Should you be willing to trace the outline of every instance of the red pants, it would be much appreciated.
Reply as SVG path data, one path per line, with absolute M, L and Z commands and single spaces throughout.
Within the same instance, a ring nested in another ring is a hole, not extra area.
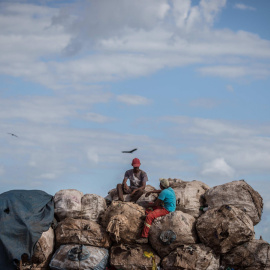
M 143 230 L 141 236 L 147 238 L 148 236 L 151 225 L 155 218 L 163 216 L 169 213 L 170 212 L 163 207 L 159 206 L 154 206 L 156 207 L 151 207 L 147 208 L 145 212 L 147 216 L 146 217 Z

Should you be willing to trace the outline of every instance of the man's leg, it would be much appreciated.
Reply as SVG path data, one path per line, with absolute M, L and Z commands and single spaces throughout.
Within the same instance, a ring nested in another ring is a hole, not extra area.
M 169 212 L 169 211 L 162 207 L 159 207 L 147 215 L 145 221 L 144 226 L 141 237 L 146 238 L 148 237 L 150 228 L 155 218 L 163 216 L 168 214 Z
M 123 184 L 118 184 L 117 187 L 117 191 L 119 199 L 119 200 L 124 201 L 123 193 L 124 194 L 129 194 L 131 193 L 131 189 L 128 187 L 129 188 L 125 188 Z
M 117 191 L 119 199 L 119 200 L 124 201 L 123 194 L 123 189 L 122 184 L 118 184 L 117 187 Z
M 135 192 L 134 195 L 131 196 L 131 201 L 134 202 L 135 202 L 142 196 L 143 192 L 142 190 L 139 190 Z

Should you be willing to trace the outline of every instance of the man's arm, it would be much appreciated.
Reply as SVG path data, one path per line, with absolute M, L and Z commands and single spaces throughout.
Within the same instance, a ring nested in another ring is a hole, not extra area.
M 161 194 L 159 193 L 163 190 L 152 190 L 154 191 L 150 191 L 145 194 L 146 198 L 147 197 L 152 193 L 154 193 Z
M 149 203 L 149 205 L 147 206 L 153 207 L 154 206 L 158 206 L 162 205 L 162 203 L 163 201 L 157 198 L 154 203 Z
M 140 190 L 144 190 L 146 186 L 146 182 L 144 181 L 143 180 L 142 186 L 133 190 L 131 194 L 132 195 L 136 192 Z
M 124 188 L 124 189 L 128 190 L 129 188 L 127 184 L 127 182 L 128 178 L 126 177 L 124 177 L 122 184 Z

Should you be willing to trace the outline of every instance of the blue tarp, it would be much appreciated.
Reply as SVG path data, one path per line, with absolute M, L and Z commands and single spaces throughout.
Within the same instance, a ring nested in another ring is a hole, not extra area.
M 54 208 L 53 197 L 43 191 L 37 190 L 13 190 L 0 194 L 0 270 L 14 270 L 15 269 L 14 259 L 20 260 L 22 254 L 26 253 L 30 259 L 32 257 L 35 245 L 43 232 L 48 230 L 53 220 L 54 214 Z

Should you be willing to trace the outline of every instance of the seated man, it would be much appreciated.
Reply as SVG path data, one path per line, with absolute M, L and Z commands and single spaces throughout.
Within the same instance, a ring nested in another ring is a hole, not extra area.
M 134 158 L 132 162 L 133 169 L 131 169 L 125 172 L 125 175 L 122 184 L 118 184 L 117 187 L 117 191 L 119 199 L 119 200 L 124 201 L 123 194 L 131 194 L 132 202 L 136 202 L 143 193 L 144 189 L 145 189 L 146 183 L 148 180 L 147 174 L 143 171 L 139 169 L 139 168 L 141 164 L 139 159 L 138 158 Z M 130 188 L 127 184 L 128 179 L 130 180 Z
M 176 207 L 176 198 L 174 190 L 170 187 L 169 188 L 169 183 L 168 179 L 162 179 L 164 178 L 160 179 L 160 186 L 161 190 L 157 190 L 151 191 L 146 193 L 146 197 L 150 195 L 152 193 L 158 193 L 159 195 L 155 202 L 153 203 L 149 203 L 149 207 L 146 211 L 146 217 L 143 230 L 141 236 L 142 238 L 138 239 L 136 242 L 141 244 L 146 243 L 148 243 L 148 236 L 151 225 L 155 218 L 166 215 L 171 212 L 175 211 Z

